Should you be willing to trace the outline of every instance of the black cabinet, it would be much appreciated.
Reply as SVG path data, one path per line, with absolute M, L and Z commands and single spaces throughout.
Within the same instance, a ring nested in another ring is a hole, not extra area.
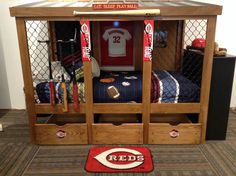
M 230 104 L 231 94 L 233 82 L 234 74 L 235 62 L 236 56 L 229 56 L 229 55 L 225 57 L 214 57 L 211 84 L 210 96 L 209 103 L 208 118 L 206 135 L 206 139 L 209 140 L 225 140 L 226 136 L 227 127 Z

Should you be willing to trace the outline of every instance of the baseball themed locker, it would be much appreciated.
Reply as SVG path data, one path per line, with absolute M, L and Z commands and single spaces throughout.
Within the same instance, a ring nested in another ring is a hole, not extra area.
M 221 6 L 191 1 L 144 1 L 120 2 L 112 1 L 100 2 L 88 0 L 80 2 L 56 2 L 46 1 L 33 3 L 10 8 L 11 16 L 15 16 L 17 27 L 23 74 L 26 99 L 32 142 L 38 144 L 199 144 L 205 142 L 206 124 L 207 120 L 213 52 L 214 39 L 217 15 L 221 14 L 222 10 Z M 201 47 L 202 51 L 197 48 L 190 47 L 195 39 L 204 40 L 205 45 Z M 202 52 L 203 59 L 196 59 L 197 52 Z

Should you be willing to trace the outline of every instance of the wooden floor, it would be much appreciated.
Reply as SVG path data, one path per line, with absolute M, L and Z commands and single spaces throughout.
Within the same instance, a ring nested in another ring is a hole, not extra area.
M 0 111 L 0 123 L 2 123 L 4 127 L 4 132 L 0 132 L 0 176 L 18 176 L 22 175 L 27 176 L 77 176 L 92 175 L 103 176 L 115 175 L 119 176 L 128 175 L 144 175 L 139 173 L 129 174 L 125 173 L 119 174 L 110 174 L 98 173 L 94 174 L 88 173 L 84 170 L 87 154 L 91 145 L 63 146 L 37 146 L 29 143 L 29 137 L 26 113 L 25 111 Z M 229 122 L 227 136 L 227 140 L 223 141 L 207 141 L 207 143 L 202 145 L 147 145 L 150 149 L 152 153 L 154 165 L 154 171 L 146 175 L 157 176 L 223 176 L 232 176 L 236 175 L 236 114 L 231 112 L 229 118 Z

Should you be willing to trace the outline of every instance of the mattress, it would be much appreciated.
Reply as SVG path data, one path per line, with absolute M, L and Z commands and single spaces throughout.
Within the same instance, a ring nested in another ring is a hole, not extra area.
M 142 103 L 142 72 L 131 71 L 133 72 L 101 72 L 101 76 L 93 79 L 93 98 L 94 103 Z M 151 102 L 156 103 L 174 103 L 195 102 L 199 102 L 200 89 L 197 85 L 193 83 L 189 80 L 179 73 L 162 70 L 157 70 L 152 72 L 151 98 Z M 43 82 L 36 85 L 36 90 L 38 98 L 41 103 L 49 103 L 50 97 L 49 86 L 48 82 Z M 63 91 L 61 88 L 61 83 L 55 83 L 57 104 L 58 103 L 62 102 L 63 95 Z M 79 90 L 79 96 L 80 102 L 85 102 L 84 93 L 84 83 L 78 83 Z M 72 84 L 67 83 L 68 102 L 73 102 L 72 95 Z

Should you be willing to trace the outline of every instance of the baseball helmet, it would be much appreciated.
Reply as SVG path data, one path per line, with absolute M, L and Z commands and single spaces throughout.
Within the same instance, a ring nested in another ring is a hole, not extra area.
M 199 48 L 204 48 L 206 45 L 206 40 L 202 38 L 197 38 L 195 39 L 194 39 L 192 43 L 192 47 Z

